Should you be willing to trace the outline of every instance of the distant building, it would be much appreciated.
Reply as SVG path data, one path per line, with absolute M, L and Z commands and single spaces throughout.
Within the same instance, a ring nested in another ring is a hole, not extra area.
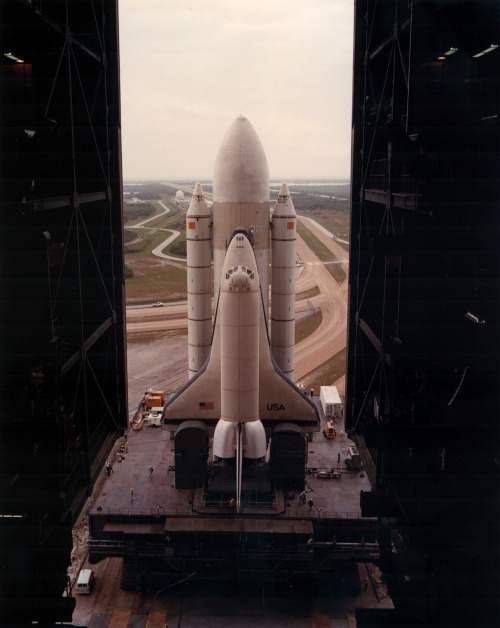
M 144 204 L 147 202 L 136 197 L 132 197 L 131 199 L 126 199 L 124 200 L 125 204 L 129 205 L 132 204 Z
M 176 202 L 180 203 L 184 202 L 185 198 L 184 193 L 182 190 L 177 190 L 175 197 Z

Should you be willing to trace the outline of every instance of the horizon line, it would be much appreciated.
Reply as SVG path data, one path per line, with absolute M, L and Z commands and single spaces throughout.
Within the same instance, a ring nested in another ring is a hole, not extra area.
M 199 181 L 212 182 L 214 177 L 164 177 L 158 178 L 136 177 L 129 177 L 127 178 L 123 177 L 123 182 L 154 182 L 161 183 L 167 181 L 167 179 L 172 182 L 181 181 Z M 270 178 L 270 183 L 279 181 L 283 182 L 294 181 L 329 181 L 336 182 L 340 181 L 350 182 L 351 176 L 325 177 L 307 177 L 301 176 L 299 177 L 274 177 Z

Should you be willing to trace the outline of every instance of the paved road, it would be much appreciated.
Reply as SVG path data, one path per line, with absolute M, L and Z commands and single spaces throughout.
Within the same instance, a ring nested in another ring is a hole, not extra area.
M 158 257 L 186 264 L 186 259 L 167 255 L 162 252 L 167 246 L 179 236 L 180 232 L 175 230 L 156 227 L 144 227 L 147 223 L 156 219 L 170 212 L 170 209 L 161 201 L 157 201 L 159 205 L 163 208 L 163 212 L 134 225 L 125 226 L 126 229 L 144 229 L 148 230 L 146 234 L 128 244 L 132 244 L 158 231 L 164 231 L 170 234 L 168 237 L 152 250 L 152 254 Z
M 151 221 L 155 220 L 159 217 L 169 213 L 170 209 L 161 201 L 157 201 L 160 206 L 165 210 L 161 213 L 153 216 L 133 225 L 130 225 L 125 227 L 126 229 L 143 228 L 145 224 L 146 224 Z
M 299 380 L 344 348 L 346 344 L 347 314 L 347 279 L 339 285 L 333 277 L 300 237 L 297 237 L 297 250 L 299 256 L 305 264 L 305 270 L 296 283 L 296 292 L 302 292 L 317 285 L 321 293 L 311 299 L 315 306 L 320 308 L 323 316 L 321 325 L 314 333 L 295 347 L 295 379 Z M 308 222 L 308 227 L 323 244 L 328 247 L 341 263 L 347 277 L 348 266 L 348 252 L 324 233 L 316 223 Z
M 349 244 L 349 241 L 341 239 L 336 236 L 331 232 L 327 229 L 318 223 L 313 219 L 309 217 L 299 217 L 303 221 L 307 221 L 309 226 L 320 230 L 326 235 L 331 238 L 340 243 Z
M 175 189 L 180 190 L 186 193 L 190 196 L 193 194 L 194 188 L 193 186 L 187 186 L 169 182 L 162 182 L 163 184 L 171 187 Z M 213 200 L 213 194 L 203 189 L 203 194 L 210 205 Z M 201 187 L 203 188 L 203 183 Z

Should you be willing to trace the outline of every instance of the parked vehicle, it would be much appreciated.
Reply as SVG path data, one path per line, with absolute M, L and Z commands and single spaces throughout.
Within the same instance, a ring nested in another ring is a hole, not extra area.
M 332 439 L 336 437 L 336 432 L 332 421 L 328 421 L 326 427 L 323 431 L 324 436 L 329 439 Z
M 82 569 L 79 574 L 76 587 L 77 593 L 82 594 L 90 594 L 92 591 L 94 585 L 95 579 L 94 571 L 90 569 Z

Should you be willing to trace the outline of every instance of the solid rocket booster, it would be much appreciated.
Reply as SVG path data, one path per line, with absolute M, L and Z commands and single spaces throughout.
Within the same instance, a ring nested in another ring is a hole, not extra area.
M 211 252 L 211 225 L 212 217 L 204 196 L 201 184 L 196 183 L 186 217 L 187 271 L 188 306 L 188 356 L 189 378 L 193 377 L 201 368 L 209 355 L 212 335 Z
M 283 372 L 292 382 L 294 378 L 295 311 L 296 238 L 296 212 L 286 183 L 282 183 L 278 198 L 272 213 L 271 226 L 272 233 L 271 237 L 272 247 L 271 251 L 272 267 L 271 294 L 271 349 L 276 362 Z
M 261 284 L 268 287 L 269 245 L 269 208 L 270 204 L 269 183 L 269 174 L 266 156 L 259 137 L 246 117 L 240 116 L 230 126 L 223 139 L 215 161 L 213 181 L 213 237 L 214 271 L 214 298 L 216 303 L 218 297 L 222 268 L 231 236 L 238 227 L 243 227 L 248 234 L 250 242 L 254 250 Z M 266 319 L 268 310 L 268 292 L 263 290 Z

